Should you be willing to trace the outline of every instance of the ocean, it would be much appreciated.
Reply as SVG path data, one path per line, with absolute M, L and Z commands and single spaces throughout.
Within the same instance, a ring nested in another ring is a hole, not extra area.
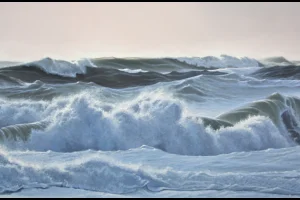
M 25 63 L 0 62 L 0 197 L 300 197 L 300 115 L 300 63 L 289 61 L 281 57 L 271 58 L 263 61 L 245 57 L 238 58 L 226 55 L 221 56 L 162 58 L 106 58 L 80 59 L 75 61 L 59 60 L 47 57 L 40 60 Z

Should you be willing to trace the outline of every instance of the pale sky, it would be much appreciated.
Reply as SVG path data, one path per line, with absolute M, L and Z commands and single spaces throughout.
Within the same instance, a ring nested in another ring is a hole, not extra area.
M 300 2 L 280 3 L 256 3 L 230 2 L 220 3 L 214 2 L 176 3 L 144 2 L 136 3 L 130 2 L 124 3 L 92 2 L 88 3 L 76 2 L 65 3 L 45 2 L 35 3 L 23 2 L 0 2 L 0 60 L 26 61 L 39 59 L 47 56 L 59 59 L 76 59 L 84 57 L 104 57 L 108 56 L 123 57 L 154 57 L 177 56 L 201 56 L 225 54 L 235 56 L 246 56 L 254 58 L 261 58 L 271 56 L 283 56 L 292 60 L 300 60 Z

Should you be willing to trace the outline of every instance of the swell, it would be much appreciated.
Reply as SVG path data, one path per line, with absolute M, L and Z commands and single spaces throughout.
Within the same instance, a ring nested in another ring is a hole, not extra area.
M 189 70 L 187 71 L 203 70 L 207 68 L 205 67 L 201 67 L 183 62 L 180 61 L 174 58 L 95 58 L 90 60 L 97 66 L 112 69 L 124 69 L 137 70 L 137 69 L 145 71 L 152 71 L 160 73 L 165 72 L 163 73 L 167 73 L 173 71 L 184 71 Z
M 174 71 L 167 74 L 163 74 L 155 72 L 149 72 L 129 73 L 115 69 L 104 68 L 86 67 L 86 71 L 85 74 L 76 74 L 76 77 L 67 77 L 54 74 L 50 74 L 39 68 L 33 65 L 34 66 L 17 66 L 5 68 L 0 69 L 0 76 L 6 78 L 4 79 L 14 78 L 22 81 L 31 83 L 39 80 L 45 83 L 74 83 L 79 81 L 84 82 L 92 82 L 105 87 L 118 88 L 133 87 L 138 86 L 142 86 L 154 84 L 160 82 L 167 82 L 177 80 L 185 79 L 191 77 L 197 76 L 202 74 L 217 75 L 226 74 L 222 72 L 210 72 L 206 70 L 199 71 L 179 72 Z
M 292 65 L 288 65 L 286 66 L 277 66 L 262 68 L 258 70 L 251 74 L 252 76 L 260 78 L 279 79 L 295 79 L 299 80 L 300 78 L 300 66 Z

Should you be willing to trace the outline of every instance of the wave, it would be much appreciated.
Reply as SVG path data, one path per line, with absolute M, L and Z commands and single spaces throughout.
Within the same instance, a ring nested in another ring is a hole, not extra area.
M 300 79 L 300 66 L 290 65 L 286 66 L 276 66 L 264 68 L 260 69 L 256 71 L 249 75 L 251 75 L 260 78 L 278 79 Z
M 189 71 L 202 70 L 207 69 L 203 67 L 199 67 L 185 63 L 181 62 L 178 60 L 174 58 L 95 58 L 90 60 L 97 66 L 103 68 L 116 69 L 139 70 L 155 72 L 160 73 L 168 73 L 174 71 L 180 72 L 185 71 Z
M 259 67 L 264 66 L 260 62 L 254 59 L 246 57 L 243 57 L 239 58 L 231 56 L 226 55 L 222 55 L 219 57 L 212 56 L 200 57 L 180 57 L 175 59 L 177 59 L 182 62 L 183 62 L 200 67 L 213 68 L 218 68 L 237 67 Z
M 276 56 L 278 57 L 274 56 L 276 57 L 271 57 L 263 59 L 260 60 L 260 62 L 264 64 L 266 66 L 282 66 L 297 65 L 297 62 L 293 62 L 288 60 L 282 56 Z
M 236 191 L 261 193 L 265 194 L 300 195 L 299 190 L 299 171 L 295 168 L 299 154 L 299 147 L 293 150 L 288 148 L 280 152 L 273 150 L 267 150 L 263 152 L 264 162 L 261 162 L 262 155 L 254 152 L 250 154 L 244 152 L 226 155 L 210 157 L 202 157 L 178 156 L 167 154 L 147 146 L 136 149 L 132 149 L 127 152 L 118 152 L 119 156 L 114 153 L 103 154 L 103 152 L 87 151 L 70 153 L 42 152 L 25 152 L 11 153 L 1 149 L 0 152 L 0 165 L 1 177 L 0 194 L 9 194 L 30 188 L 45 189 L 52 187 L 82 189 L 92 191 L 98 191 L 119 194 L 123 194 L 141 191 L 159 192 L 164 190 L 169 191 L 202 191 L 210 190 L 231 192 Z M 289 164 L 282 167 L 282 163 L 289 163 Z
M 83 59 L 69 62 L 64 60 L 58 60 L 47 57 L 38 61 L 31 62 L 22 64 L 22 66 L 31 67 L 36 67 L 40 69 L 49 74 L 51 74 L 68 77 L 76 77 L 77 74 L 85 74 L 86 72 L 86 68 L 89 67 L 97 67 L 88 59 Z
M 100 191 L 118 193 L 126 193 L 135 191 L 140 188 L 143 188 L 147 183 L 146 177 L 144 175 L 144 179 L 139 175 L 135 174 L 135 170 L 128 166 L 119 164 L 113 160 L 108 158 L 96 159 L 92 157 L 89 159 L 81 160 L 70 162 L 65 161 L 59 166 L 53 163 L 47 166 L 34 165 L 18 161 L 5 155 L 5 151 L 0 151 L 0 165 L 1 177 L 0 194 L 8 194 L 20 191 L 23 189 L 32 188 L 40 188 L 44 189 L 55 186 L 57 187 L 74 188 L 80 188 L 95 191 Z M 92 178 L 96 176 L 102 178 Z M 16 178 L 11 179 L 11 175 Z M 83 178 L 86 180 L 83 183 Z
M 108 151 L 125 150 L 146 145 L 157 148 L 170 153 L 186 155 L 214 155 L 242 151 L 250 151 L 293 146 L 299 142 L 299 126 L 300 100 L 293 97 L 285 97 L 279 94 L 275 94 L 263 101 L 254 103 L 243 108 L 226 113 L 214 119 L 200 116 L 191 116 L 179 100 L 172 100 L 164 94 L 159 95 L 155 92 L 144 92 L 134 100 L 111 104 L 102 102 L 87 93 L 80 94 L 62 98 L 57 98 L 49 104 L 42 101 L 36 102 L 27 101 L 26 105 L 16 101 L 8 103 L 4 101 L 1 105 L 6 109 L 6 117 L 2 119 L 1 130 L 12 124 L 24 124 L 26 118 L 28 123 L 43 123 L 47 122 L 47 126 L 39 129 L 31 129 L 30 137 L 24 142 L 19 143 L 7 142 L 5 138 L 3 143 L 11 148 L 17 148 L 41 151 L 51 150 L 61 152 L 70 152 L 90 149 Z M 14 127 L 14 131 L 20 131 L 17 135 L 24 134 L 23 129 Z M 19 113 L 16 117 L 15 112 Z
M 276 93 L 264 100 L 257 101 L 243 107 L 221 115 L 217 117 L 218 120 L 222 120 L 228 123 L 234 124 L 250 117 L 251 116 L 265 116 L 272 120 L 273 123 L 283 131 L 283 126 L 290 134 L 291 138 L 295 141 L 300 144 L 300 128 L 299 124 L 300 114 L 300 99 L 293 97 L 286 97 L 278 93 Z M 224 124 L 225 126 L 229 126 L 228 124 Z
M 1 77 L 8 79 L 14 78 L 24 82 L 32 83 L 38 80 L 47 83 L 55 84 L 68 83 L 74 83 L 79 81 L 84 82 L 92 82 L 102 86 L 115 88 L 119 88 L 141 86 L 154 84 L 160 82 L 166 82 L 183 79 L 200 75 L 200 74 L 219 75 L 226 74 L 222 72 L 202 70 L 183 72 L 178 72 L 174 71 L 164 74 L 152 71 L 146 72 L 147 71 L 134 70 L 134 73 L 125 70 L 119 69 L 100 67 L 92 67 L 81 65 L 86 67 L 82 68 L 72 68 L 73 65 L 69 65 L 64 62 L 56 65 L 55 63 L 60 63 L 49 59 L 44 60 L 45 61 L 50 62 L 49 69 L 45 69 L 47 65 L 39 65 L 36 63 L 29 65 L 29 64 L 17 66 L 2 68 L 0 70 Z
M 52 59 L 48 57 L 40 60 L 11 66 L 9 67 L 0 68 L 0 79 L 4 76 L 8 79 L 14 78 L 26 82 L 32 82 L 39 80 L 48 83 L 67 83 L 80 81 L 87 82 L 92 82 L 109 87 L 123 87 L 145 85 L 151 84 L 163 81 L 179 80 L 185 78 L 202 74 L 223 74 L 230 73 L 247 74 L 255 70 L 258 70 L 261 65 L 258 61 L 248 58 L 239 58 L 223 55 L 219 58 L 210 56 L 201 58 L 115 58 L 105 58 L 83 59 L 76 61 L 68 61 Z M 179 72 L 183 76 L 178 76 Z M 128 80 L 132 80 L 130 85 Z M 107 77 L 113 77 L 111 80 Z
M 3 64 L 2 68 L 12 66 L 25 66 L 38 68 L 49 74 L 75 78 L 79 74 L 85 74 L 88 67 L 89 68 L 101 68 L 116 69 L 130 73 L 146 72 L 169 73 L 173 71 L 182 72 L 208 69 L 231 68 L 255 68 L 265 66 L 271 66 L 268 64 L 263 64 L 259 61 L 255 59 L 246 57 L 235 57 L 226 55 L 222 55 L 218 57 L 213 56 L 199 57 L 186 57 L 164 58 L 99 58 L 87 59 L 87 58 L 74 61 L 57 60 L 47 57 L 40 60 L 26 63 L 14 62 L 0 62 Z M 280 65 L 283 63 L 290 65 L 296 65 L 282 57 L 275 57 L 273 58 L 264 59 L 263 61 Z

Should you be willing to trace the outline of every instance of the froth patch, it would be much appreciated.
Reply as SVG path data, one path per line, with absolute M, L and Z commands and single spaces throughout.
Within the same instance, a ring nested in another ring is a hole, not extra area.
M 213 155 L 241 151 L 247 151 L 260 150 L 270 148 L 279 148 L 294 145 L 294 143 L 290 143 L 286 135 L 281 133 L 278 128 L 269 118 L 261 116 L 255 116 L 243 120 L 231 127 L 222 127 L 217 130 L 205 126 L 200 118 L 190 117 L 179 101 L 173 101 L 163 98 L 152 96 L 138 98 L 134 101 L 123 102 L 107 110 L 104 105 L 96 101 L 91 96 L 79 95 L 64 101 L 65 106 L 61 109 L 55 109 L 55 105 L 51 105 L 52 112 L 48 119 L 52 123 L 44 130 L 33 130 L 30 139 L 25 143 L 23 143 L 23 148 L 34 150 L 43 151 L 51 150 L 61 152 L 70 152 L 90 149 L 107 151 L 126 150 L 139 147 L 145 145 L 157 148 L 170 153 L 186 155 Z M 55 102 L 59 105 L 63 102 Z

